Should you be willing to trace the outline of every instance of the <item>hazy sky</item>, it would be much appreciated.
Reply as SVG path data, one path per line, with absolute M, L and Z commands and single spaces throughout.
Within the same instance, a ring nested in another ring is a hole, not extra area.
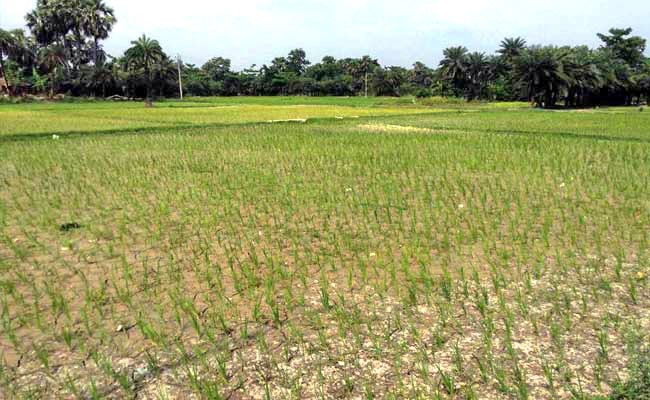
M 378 58 L 382 64 L 408 66 L 417 60 L 436 66 L 445 47 L 461 44 L 473 49 L 492 53 L 504 36 L 523 36 L 529 43 L 576 44 L 598 45 L 596 33 L 607 31 L 611 26 L 635 28 L 635 33 L 650 39 L 650 1 L 646 0 L 488 0 L 184 0 L 104 0 L 115 9 L 118 22 L 106 44 L 109 54 L 120 55 L 132 40 L 144 33 L 159 40 L 169 55 L 180 53 L 185 61 L 200 64 L 212 56 L 223 56 L 232 59 L 234 68 L 241 68 L 256 64 L 268 63 L 274 56 L 284 55 L 293 48 L 303 47 L 312 63 L 327 55 L 332 55 L 338 58 L 368 54 Z M 0 0 L 0 26 L 5 29 L 23 27 L 25 14 L 34 7 L 36 0 Z

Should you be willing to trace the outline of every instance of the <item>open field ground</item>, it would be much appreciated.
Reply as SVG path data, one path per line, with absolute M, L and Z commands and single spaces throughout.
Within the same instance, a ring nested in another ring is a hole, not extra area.
M 650 112 L 628 108 L 575 111 L 538 111 L 519 103 L 474 105 L 382 99 L 230 98 L 163 102 L 148 110 L 136 103 L 83 103 L 0 105 L 0 398 L 169 398 L 254 399 L 343 398 L 504 399 L 591 398 L 625 390 L 639 380 L 639 366 L 650 359 Z

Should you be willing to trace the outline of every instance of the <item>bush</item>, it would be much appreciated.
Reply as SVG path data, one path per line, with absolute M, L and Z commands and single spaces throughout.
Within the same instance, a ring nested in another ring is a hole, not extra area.
M 433 92 L 429 89 L 420 89 L 415 92 L 415 97 L 419 99 L 431 97 L 433 96 Z

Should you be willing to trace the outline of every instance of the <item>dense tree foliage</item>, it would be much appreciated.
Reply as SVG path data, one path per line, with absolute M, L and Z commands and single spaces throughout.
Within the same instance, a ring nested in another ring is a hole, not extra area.
M 254 65 L 241 71 L 233 71 L 231 60 L 223 57 L 214 57 L 201 66 L 181 64 L 183 88 L 186 94 L 198 96 L 275 95 L 341 96 L 368 95 L 394 96 L 413 95 L 424 97 L 433 95 L 463 97 L 469 100 L 528 100 L 540 107 L 580 107 L 607 104 L 636 104 L 650 99 L 650 60 L 645 56 L 646 40 L 632 34 L 632 28 L 611 30 L 598 36 L 603 44 L 595 50 L 586 46 L 564 47 L 530 45 L 522 38 L 505 38 L 494 55 L 471 51 L 462 45 L 444 49 L 442 60 L 436 69 L 417 61 L 410 69 L 394 66 L 383 66 L 371 56 L 339 59 L 329 56 L 312 65 L 303 49 L 296 49 L 261 66 Z M 166 55 L 158 42 L 143 35 L 122 56 L 112 57 L 104 52 L 102 45 L 116 22 L 115 13 L 101 0 L 38 0 L 35 9 L 25 17 L 29 32 L 0 30 L 0 88 L 10 95 L 36 93 L 100 96 L 117 95 L 146 98 L 176 96 L 178 92 L 178 65 Z

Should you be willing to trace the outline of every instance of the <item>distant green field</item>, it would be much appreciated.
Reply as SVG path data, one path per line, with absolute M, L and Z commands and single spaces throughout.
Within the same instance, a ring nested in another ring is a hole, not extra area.
M 1 127 L 0 136 L 21 137 L 28 135 L 43 135 L 67 133 L 112 132 L 198 126 L 211 126 L 266 122 L 273 120 L 294 119 L 330 119 L 358 117 L 425 114 L 463 110 L 474 111 L 493 108 L 488 104 L 461 106 L 453 103 L 439 102 L 432 105 L 423 105 L 412 99 L 374 98 L 345 98 L 247 97 L 243 98 L 194 98 L 187 101 L 168 101 L 157 103 L 153 109 L 145 109 L 141 103 L 131 102 L 118 103 L 100 102 L 43 103 L 24 105 L 8 105 L 0 106 Z M 511 103 L 513 107 L 524 108 L 527 104 Z
M 650 345 L 650 112 L 631 108 L 540 112 L 520 103 L 462 104 L 438 100 L 337 98 L 208 98 L 161 102 L 148 110 L 138 103 L 75 102 L 0 106 L 0 397 L 11 398 L 409 398 L 586 398 L 609 394 L 614 386 L 629 379 L 638 356 Z M 268 122 L 303 118 L 305 122 Z

